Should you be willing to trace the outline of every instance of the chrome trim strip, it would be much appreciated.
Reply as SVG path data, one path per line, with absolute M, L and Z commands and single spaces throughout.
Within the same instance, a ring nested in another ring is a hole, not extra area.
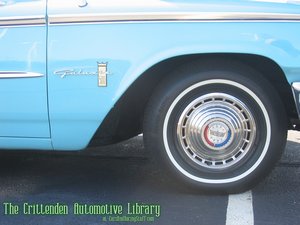
M 13 26 L 37 26 L 44 25 L 46 24 L 46 20 L 45 16 L 25 16 L 23 17 L 0 17 L 0 27 Z
M 26 78 L 43 77 L 44 75 L 44 74 L 32 72 L 28 72 L 14 71 L 0 71 L 0 79 L 5 78 Z
M 270 21 L 268 22 L 277 21 L 300 21 L 300 14 L 292 14 L 270 13 L 255 13 L 233 12 L 170 12 L 164 13 L 131 13 L 109 14 L 101 13 L 103 14 L 69 14 L 53 15 L 49 15 L 49 24 L 57 24 L 88 23 L 111 22 L 124 22 L 147 21 Z
M 291 88 L 292 86 L 293 97 L 294 95 L 294 99 L 296 106 L 299 120 L 300 118 L 300 82 L 293 82 Z

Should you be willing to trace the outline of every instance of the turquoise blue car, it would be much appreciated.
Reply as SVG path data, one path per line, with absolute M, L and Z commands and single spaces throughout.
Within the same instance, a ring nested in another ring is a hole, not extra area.
M 81 150 L 93 145 L 105 145 L 128 139 L 142 133 L 147 150 L 152 154 L 153 163 L 157 163 L 164 172 L 193 188 L 232 192 L 248 189 L 269 173 L 284 150 L 288 129 L 299 129 L 300 57 L 300 2 L 285 0 L 238 0 L 232 1 L 158 0 L 0 0 L 0 149 Z

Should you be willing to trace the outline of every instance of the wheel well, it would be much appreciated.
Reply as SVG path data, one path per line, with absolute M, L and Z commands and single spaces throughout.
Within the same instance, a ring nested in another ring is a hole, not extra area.
M 95 134 L 90 144 L 91 145 L 101 145 L 113 143 L 130 138 L 142 132 L 142 125 L 144 110 L 150 97 L 158 84 L 164 78 L 172 71 L 187 63 L 204 60 L 213 60 L 217 58 L 219 60 L 232 60 L 249 65 L 250 66 L 264 75 L 267 80 L 271 83 L 278 92 L 285 106 L 287 114 L 291 119 L 297 117 L 297 112 L 293 101 L 293 97 L 291 89 L 281 68 L 275 62 L 268 58 L 259 55 L 241 54 L 203 54 L 199 55 L 188 55 L 171 58 L 161 62 L 155 65 L 143 73 L 128 89 L 118 101 L 114 107 L 109 113 Z

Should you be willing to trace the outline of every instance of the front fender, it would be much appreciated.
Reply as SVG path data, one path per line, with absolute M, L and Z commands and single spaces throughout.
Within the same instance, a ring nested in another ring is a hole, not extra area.
M 239 53 L 260 55 L 269 58 L 278 64 L 284 71 L 289 83 L 299 79 L 300 65 L 300 25 L 296 22 L 215 22 L 137 22 L 133 23 L 106 23 L 98 24 L 49 26 L 48 72 L 49 78 L 49 103 L 52 140 L 55 149 L 78 149 L 86 146 L 105 117 L 122 95 L 137 78 L 147 70 L 161 61 L 178 56 L 195 54 L 216 53 Z M 108 62 L 108 87 L 97 87 L 97 77 L 77 76 L 62 78 L 56 75 L 55 71 L 65 69 L 78 69 L 86 71 L 96 71 L 97 62 Z

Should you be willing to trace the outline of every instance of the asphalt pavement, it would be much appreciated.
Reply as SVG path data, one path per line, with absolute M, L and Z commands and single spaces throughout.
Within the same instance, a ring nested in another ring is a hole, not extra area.
M 244 218 L 243 213 L 248 211 L 243 209 L 243 197 L 190 192 L 165 174 L 160 172 L 151 162 L 146 151 L 143 146 L 142 138 L 140 136 L 119 144 L 97 148 L 92 148 L 78 152 L 4 151 L 0 151 L 0 224 L 44 225 L 63 224 L 77 225 L 120 224 L 139 224 L 218 225 L 241 224 L 239 217 Z M 250 203 L 245 205 L 251 212 L 249 221 L 242 222 L 246 224 L 265 225 L 300 225 L 300 133 L 291 130 L 284 155 L 271 174 L 262 182 L 247 194 L 246 200 Z M 37 207 L 44 207 L 43 211 L 55 205 L 66 206 L 67 214 L 62 211 L 53 215 L 46 214 Z M 117 206 L 122 208 L 123 214 L 117 215 L 111 212 L 107 207 L 115 211 Z M 86 212 L 79 213 L 79 207 Z M 103 210 L 96 213 L 96 208 Z M 233 220 L 229 213 L 233 214 Z

